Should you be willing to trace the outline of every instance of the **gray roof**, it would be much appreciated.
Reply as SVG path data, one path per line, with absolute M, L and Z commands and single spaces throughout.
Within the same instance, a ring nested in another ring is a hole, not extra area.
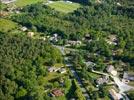
M 106 68 L 107 72 L 110 72 L 114 70 L 114 66 L 112 65 L 110 65 Z
M 129 80 L 134 81 L 134 74 L 132 75 L 127 72 L 124 72 L 123 78 Z

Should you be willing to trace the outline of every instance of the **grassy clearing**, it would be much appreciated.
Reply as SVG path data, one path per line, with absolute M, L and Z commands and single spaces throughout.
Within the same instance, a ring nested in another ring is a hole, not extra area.
M 102 75 L 95 74 L 97 73 L 89 72 L 88 75 L 94 79 L 96 79 L 100 77 Z
M 13 30 L 17 28 L 18 26 L 18 24 L 10 20 L 0 18 L 0 31 L 3 32 L 8 32 Z
M 134 82 L 132 81 L 127 84 L 133 86 L 134 86 Z
M 59 63 L 55 63 L 57 64 L 54 64 L 54 66 L 60 68 L 60 67 L 64 67 L 64 64 Z
M 57 78 L 61 76 L 62 75 L 56 72 L 52 72 L 50 73 L 45 77 L 44 78 L 47 83 L 50 79 L 51 80 Z
M 65 13 L 73 12 L 75 10 L 80 7 L 80 4 L 76 3 L 70 3 L 62 1 L 56 1 L 47 5 L 50 6 L 52 8 L 53 8 L 58 11 Z
M 28 5 L 34 4 L 39 2 L 43 2 L 44 1 L 45 2 L 47 0 L 17 0 L 15 3 L 17 7 L 22 7 Z

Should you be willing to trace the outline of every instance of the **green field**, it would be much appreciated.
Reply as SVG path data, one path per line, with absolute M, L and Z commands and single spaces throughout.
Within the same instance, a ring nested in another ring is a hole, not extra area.
M 0 18 L 0 31 L 3 32 L 8 32 L 14 30 L 16 28 L 17 28 L 18 25 L 16 25 L 18 24 L 10 20 Z
M 50 6 L 52 8 L 53 8 L 58 11 L 65 13 L 73 12 L 75 10 L 80 7 L 80 4 L 76 3 L 70 3 L 62 1 L 56 1 L 47 5 Z
M 15 3 L 17 7 L 22 7 L 27 5 L 34 4 L 39 2 L 43 2 L 44 1 L 45 2 L 47 0 L 17 0 Z

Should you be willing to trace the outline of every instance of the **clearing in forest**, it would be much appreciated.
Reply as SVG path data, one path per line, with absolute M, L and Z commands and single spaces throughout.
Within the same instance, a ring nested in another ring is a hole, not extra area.
M 75 10 L 80 7 L 80 4 L 68 1 L 56 1 L 54 2 L 53 0 L 52 2 L 48 2 L 47 5 L 51 7 L 52 8 L 53 8 L 58 11 L 65 13 L 73 12 Z
M 17 29 L 18 24 L 10 20 L 5 19 L 1 18 L 0 19 L 0 31 L 3 32 L 8 32 L 14 30 L 16 27 Z
M 17 7 L 22 7 L 28 5 L 34 4 L 40 2 L 45 2 L 47 0 L 16 0 L 15 4 L 16 4 Z

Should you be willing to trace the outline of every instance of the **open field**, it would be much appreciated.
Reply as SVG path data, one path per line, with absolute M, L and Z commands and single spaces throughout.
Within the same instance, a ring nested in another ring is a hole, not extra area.
M 56 2 L 49 3 L 48 6 L 51 6 L 49 7 L 53 8 L 58 11 L 65 13 L 73 12 L 75 10 L 80 7 L 80 4 L 76 3 L 71 3 L 73 2 L 69 3 L 71 2 L 58 1 L 54 1 Z
M 45 2 L 47 0 L 17 0 L 15 3 L 17 7 L 22 7 L 27 5 L 34 4 L 39 2 L 43 2 L 44 1 Z
M 0 18 L 0 31 L 3 32 L 7 32 L 11 31 L 16 28 L 17 28 L 18 25 L 16 25 L 18 24 L 10 20 Z

